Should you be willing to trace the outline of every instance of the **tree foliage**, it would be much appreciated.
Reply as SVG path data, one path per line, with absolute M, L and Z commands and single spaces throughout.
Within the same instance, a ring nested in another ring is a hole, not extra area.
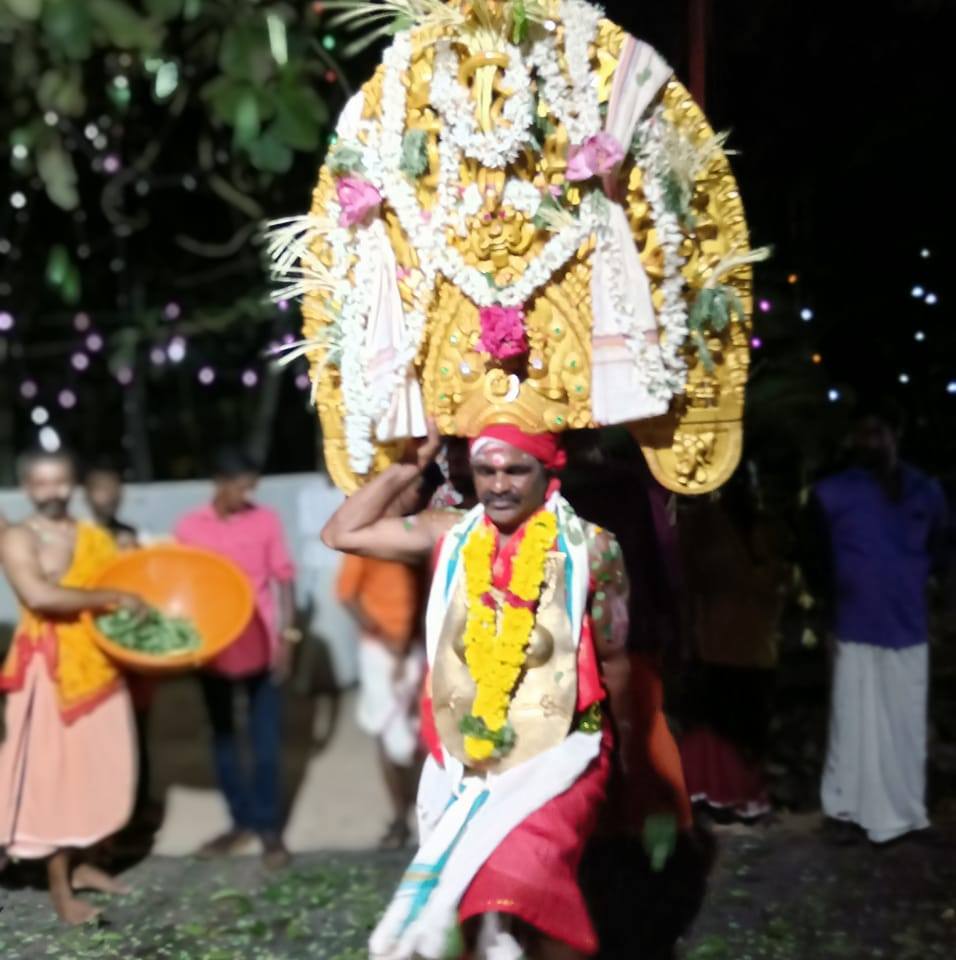
M 110 374 L 133 366 L 150 384 L 151 406 L 172 390 L 167 369 L 150 369 L 149 355 L 178 335 L 190 339 L 184 370 L 208 363 L 217 370 L 217 384 L 238 384 L 251 363 L 260 366 L 263 347 L 295 328 L 294 310 L 282 316 L 268 303 L 266 274 L 256 239 L 263 220 L 304 209 L 335 117 L 349 91 L 334 57 L 336 37 L 323 28 L 318 4 L 253 0 L 0 0 L 0 98 L 9 187 L 0 210 L 0 298 L 17 319 L 0 357 L 8 373 L 0 403 L 23 404 L 16 387 L 27 378 L 40 384 L 38 400 L 77 379 L 69 361 L 78 345 L 74 313 L 89 313 L 106 343 L 99 387 L 89 401 L 105 406 Z M 1 436 L 0 447 L 28 443 L 29 421 Z M 198 447 L 207 430 L 178 426 L 173 440 L 194 433 Z M 183 456 L 180 450 L 158 453 L 161 461 Z M 84 390 L 95 378 L 96 366 L 84 375 Z M 202 409 L 176 416 L 205 417 Z

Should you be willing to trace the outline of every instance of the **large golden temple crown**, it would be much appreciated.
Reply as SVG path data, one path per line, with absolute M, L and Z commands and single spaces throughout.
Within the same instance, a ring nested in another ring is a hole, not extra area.
M 518 21 L 517 4 L 475 0 L 471 3 L 427 4 L 430 14 L 396 37 L 377 71 L 342 113 L 337 140 L 320 172 L 309 216 L 276 225 L 272 251 L 289 293 L 302 295 L 305 339 L 331 476 L 347 492 L 394 460 L 430 415 L 444 434 L 472 435 L 489 422 L 510 422 L 532 433 L 628 423 L 657 478 L 670 489 L 691 494 L 712 490 L 727 478 L 739 461 L 751 307 L 750 248 L 742 203 L 721 142 L 689 94 L 651 48 L 635 40 L 582 0 L 519 5 L 530 19 Z

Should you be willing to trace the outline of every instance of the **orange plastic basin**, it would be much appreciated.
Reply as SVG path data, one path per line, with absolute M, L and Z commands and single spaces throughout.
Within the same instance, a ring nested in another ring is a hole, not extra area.
M 168 616 L 188 618 L 201 636 L 202 644 L 199 649 L 178 654 L 158 656 L 137 652 L 113 642 L 96 628 L 94 615 L 87 613 L 84 617 L 101 649 L 126 669 L 142 673 L 168 673 L 196 668 L 219 654 L 241 634 L 253 615 L 254 597 L 249 581 L 236 565 L 219 555 L 200 549 L 176 545 L 160 545 L 122 554 L 103 569 L 92 586 L 136 593 L 151 606 Z

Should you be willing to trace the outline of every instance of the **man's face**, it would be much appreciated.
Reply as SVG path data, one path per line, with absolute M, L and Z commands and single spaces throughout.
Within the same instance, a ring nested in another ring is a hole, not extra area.
M 258 475 L 251 473 L 244 473 L 234 477 L 221 477 L 216 480 L 216 488 L 215 497 L 218 504 L 225 512 L 231 513 L 239 512 L 247 506 L 258 484 Z
M 37 513 L 51 520 L 61 520 L 67 516 L 69 504 L 75 488 L 75 477 L 73 467 L 67 460 L 51 458 L 36 461 L 28 469 L 23 481 L 23 488 L 33 505 Z
M 505 533 L 512 533 L 527 519 L 544 504 L 548 480 L 547 474 L 541 463 L 526 453 L 500 440 L 482 446 L 471 462 L 476 494 L 490 520 Z
M 852 446 L 858 463 L 867 468 L 876 469 L 891 466 L 896 461 L 897 445 L 897 435 L 890 426 L 877 417 L 866 417 L 857 423 L 852 439 Z
M 111 519 L 117 516 L 122 499 L 122 483 L 119 475 L 111 471 L 101 470 L 90 473 L 86 480 L 85 488 L 87 500 L 91 509 L 97 517 Z

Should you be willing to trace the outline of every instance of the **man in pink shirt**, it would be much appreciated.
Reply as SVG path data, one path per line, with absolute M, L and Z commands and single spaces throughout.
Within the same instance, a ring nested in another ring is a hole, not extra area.
M 302 638 L 294 626 L 293 566 L 277 514 L 249 500 L 258 482 L 258 470 L 239 451 L 220 451 L 213 472 L 215 487 L 212 502 L 184 516 L 176 527 L 175 536 L 182 543 L 211 550 L 233 561 L 249 577 L 256 596 L 256 612 L 243 634 L 199 675 L 213 733 L 213 753 L 218 780 L 228 804 L 233 823 L 229 831 L 205 844 L 198 855 L 208 859 L 239 851 L 258 835 L 262 840 L 266 865 L 275 868 L 285 866 L 290 858 L 281 838 L 280 763 L 280 685 L 287 671 L 290 646 Z M 235 699 L 243 689 L 248 701 L 248 728 L 254 764 L 251 778 L 243 771 L 235 722 Z

